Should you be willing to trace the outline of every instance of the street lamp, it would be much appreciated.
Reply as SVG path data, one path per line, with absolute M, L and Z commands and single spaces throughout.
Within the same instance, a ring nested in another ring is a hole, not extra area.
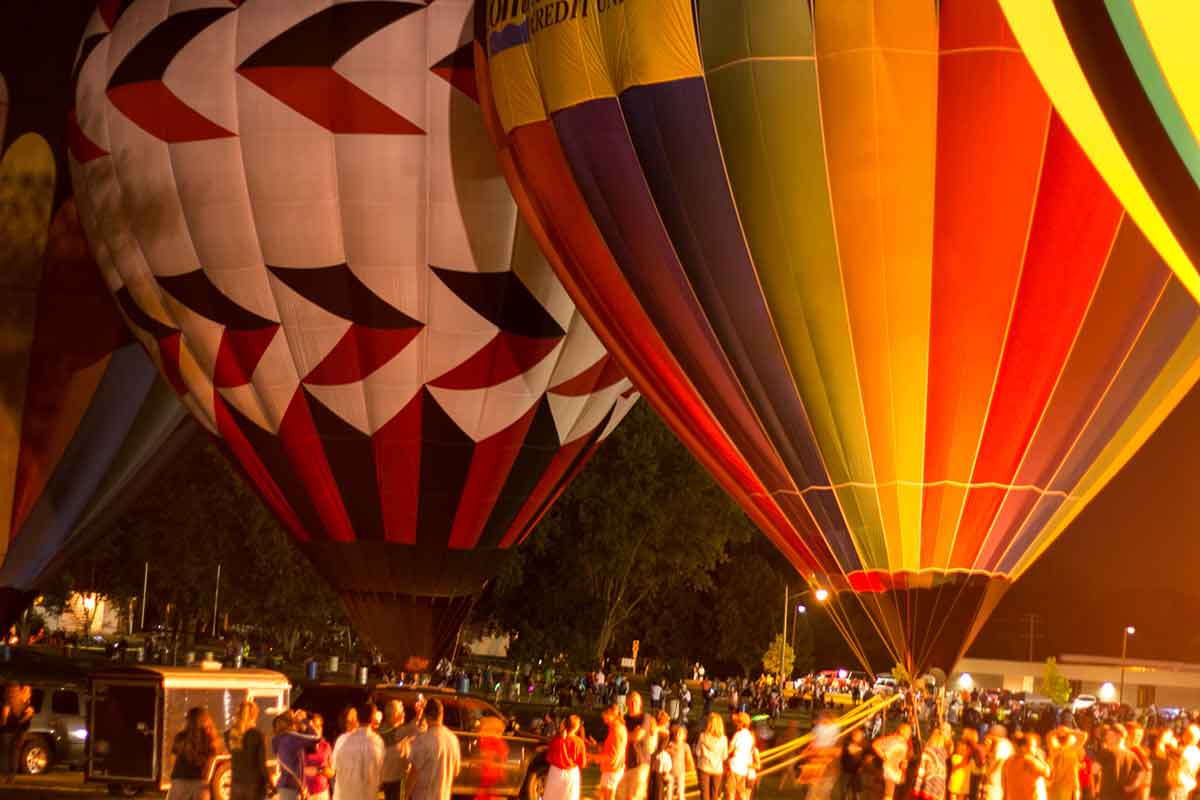
M 1135 635 L 1136 629 L 1132 626 L 1126 626 L 1123 631 L 1121 658 L 1120 680 L 1119 699 L 1120 704 L 1124 704 L 1124 690 L 1126 661 L 1127 644 L 1129 636 Z
M 798 627 L 798 618 L 800 614 L 807 614 L 807 606 L 803 604 L 798 604 L 794 613 L 791 640 L 791 646 L 795 654 L 795 647 L 796 631 Z

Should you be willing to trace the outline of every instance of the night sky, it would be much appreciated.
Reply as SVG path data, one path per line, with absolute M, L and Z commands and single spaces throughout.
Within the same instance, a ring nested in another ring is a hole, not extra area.
M 1093 501 L 1035 565 L 1006 595 L 970 651 L 971 656 L 1027 658 L 1029 625 L 1021 615 L 1038 613 L 1035 659 L 1066 653 L 1119 656 L 1123 627 L 1133 624 L 1138 632 L 1129 640 L 1128 657 L 1200 662 L 1200 540 L 1197 536 L 1200 493 L 1200 387 L 1193 389 L 1129 463 Z

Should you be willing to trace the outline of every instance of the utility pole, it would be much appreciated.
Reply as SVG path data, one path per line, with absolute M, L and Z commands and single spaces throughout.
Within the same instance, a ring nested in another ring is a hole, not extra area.
M 145 619 L 147 599 L 148 589 L 148 577 L 149 565 L 147 560 L 144 565 L 143 587 L 141 608 L 140 621 L 140 630 L 145 632 Z
M 782 687 L 784 668 L 785 647 L 787 642 L 787 627 L 788 615 L 790 611 L 789 592 L 790 587 L 785 582 L 785 592 L 783 622 L 783 628 L 782 635 L 780 639 L 779 658 L 779 665 L 778 678 L 780 687 Z
M 1027 632 L 1024 634 L 1027 638 L 1028 650 L 1028 659 L 1031 663 L 1035 661 L 1035 641 L 1043 635 L 1038 630 L 1038 626 L 1042 624 L 1042 616 L 1034 611 L 1021 615 L 1021 622 L 1027 626 Z
M 216 581 L 214 593 L 213 621 L 212 624 L 212 634 L 215 638 L 217 635 L 218 609 L 219 594 L 221 567 L 219 563 L 216 572 Z

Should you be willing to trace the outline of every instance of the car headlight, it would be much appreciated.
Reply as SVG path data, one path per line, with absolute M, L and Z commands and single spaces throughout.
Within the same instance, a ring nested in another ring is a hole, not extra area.
M 84 741 L 88 738 L 88 731 L 83 728 L 70 730 L 70 737 L 77 740 Z

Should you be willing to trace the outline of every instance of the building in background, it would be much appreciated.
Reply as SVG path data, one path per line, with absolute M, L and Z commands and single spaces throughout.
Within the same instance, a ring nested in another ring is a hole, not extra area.
M 1133 707 L 1200 709 L 1200 664 L 1140 659 L 1125 659 L 1077 654 L 1063 654 L 1057 658 L 1057 668 L 1071 684 L 1073 697 L 1080 694 L 1096 696 L 1101 702 L 1117 702 L 1124 685 L 1123 702 Z M 1046 665 L 1042 662 L 965 658 L 959 661 L 950 677 L 949 686 L 972 686 L 984 689 L 992 688 L 1035 693 L 1044 676 Z

